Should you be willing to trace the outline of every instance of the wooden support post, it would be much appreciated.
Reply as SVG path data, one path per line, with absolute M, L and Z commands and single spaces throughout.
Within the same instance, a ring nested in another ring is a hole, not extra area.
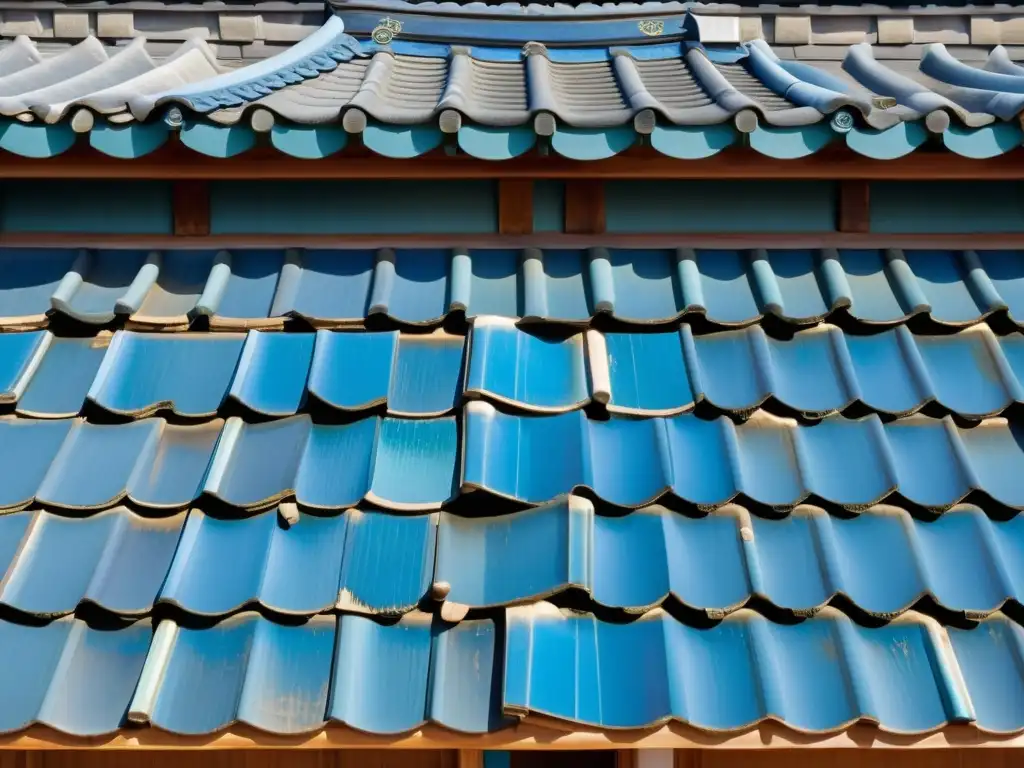
M 483 768 L 484 764 L 483 750 L 469 749 L 460 749 L 458 752 L 458 768 Z
M 210 196 L 208 182 L 199 180 L 183 180 L 174 182 L 172 189 L 173 234 L 177 236 L 201 237 L 210 235 Z
M 510 235 L 525 235 L 533 233 L 533 220 L 534 216 L 533 201 L 533 181 L 529 179 L 503 179 L 498 182 L 498 226 L 499 234 Z
M 839 184 L 837 227 L 838 231 L 852 233 L 868 233 L 870 229 L 870 186 L 867 180 L 843 180 Z
M 565 214 L 564 231 L 568 234 L 604 234 L 606 227 L 604 184 L 599 180 L 573 180 L 565 182 Z

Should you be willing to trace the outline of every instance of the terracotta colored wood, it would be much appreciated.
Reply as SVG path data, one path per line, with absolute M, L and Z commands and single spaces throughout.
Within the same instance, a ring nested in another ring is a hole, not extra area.
M 484 768 L 484 763 L 483 750 L 475 749 L 460 749 L 458 752 L 458 768 Z
M 180 768 L 184 765 L 194 768 L 461 768 L 456 752 L 407 750 L 305 751 L 281 751 L 193 752 L 185 756 L 178 752 L 169 751 L 140 754 L 80 751 L 0 753 L 0 768 Z M 1020 768 L 1024 763 L 1024 755 L 1014 751 L 949 751 L 919 750 L 910 752 L 846 751 L 826 752 L 776 751 L 746 752 L 682 751 L 676 753 L 675 768 L 857 768 Z M 610 753 L 592 752 L 567 753 L 513 753 L 512 768 L 604 768 L 614 756 Z M 636 768 L 620 761 L 616 768 Z
M 181 768 L 184 764 L 191 768 L 460 768 L 455 751 L 384 750 L 324 751 L 250 750 L 246 751 L 192 752 L 185 759 L 180 752 L 169 751 L 149 752 L 144 755 L 126 752 L 116 753 L 82 750 L 66 751 L 6 753 L 0 754 L 0 768 Z
M 639 768 L 638 763 L 638 750 L 619 750 L 617 753 L 616 768 Z
M 175 236 L 195 237 L 210 235 L 210 195 L 208 182 L 200 180 L 185 180 L 175 182 L 172 189 L 173 223 L 173 231 Z
M 868 181 L 862 180 L 846 180 L 839 183 L 837 227 L 838 231 L 848 233 L 870 233 L 870 186 Z M 940 227 L 942 222 L 937 222 Z
M 489 179 L 500 178 L 567 179 L 794 179 L 827 180 L 862 179 L 889 180 L 1024 180 L 1024 152 L 1016 151 L 991 159 L 975 160 L 947 152 L 938 153 L 919 151 L 895 160 L 871 160 L 844 148 L 827 149 L 798 160 L 781 160 L 763 156 L 750 149 L 734 148 L 701 160 L 674 160 L 645 147 L 600 161 L 575 161 L 555 156 L 528 155 L 506 161 L 486 161 L 463 155 L 451 157 L 438 152 L 407 160 L 392 159 L 353 152 L 313 161 L 290 158 L 269 147 L 257 148 L 231 159 L 208 158 L 172 142 L 150 155 L 134 160 L 116 160 L 85 146 L 77 146 L 57 158 L 35 159 L 0 153 L 0 175 L 8 179 L 35 178 L 81 179 L 345 179 Z
M 580 235 L 603 234 L 606 228 L 604 184 L 601 180 L 570 180 L 565 183 L 564 214 L 564 230 L 566 234 Z
M 529 179 L 501 179 L 499 183 L 498 191 L 499 219 L 499 233 L 505 235 L 527 235 L 533 233 L 533 182 Z
M 454 749 L 539 750 L 706 749 L 710 752 L 777 751 L 845 752 L 851 750 L 887 752 L 895 748 L 903 754 L 925 750 L 976 750 L 998 761 L 1000 753 L 1024 756 L 1024 734 L 1001 736 L 983 733 L 970 724 L 950 725 L 935 733 L 919 736 L 887 734 L 870 725 L 855 725 L 839 733 L 824 735 L 800 733 L 772 721 L 740 733 L 708 733 L 675 722 L 652 731 L 600 731 L 581 726 L 567 731 L 565 723 L 532 716 L 529 721 L 491 734 L 468 736 L 431 725 L 412 733 L 388 737 L 374 736 L 336 725 L 308 735 L 274 736 L 241 724 L 216 735 L 189 737 L 174 735 L 150 728 L 131 728 L 110 736 L 86 739 L 71 737 L 44 726 L 34 726 L 20 733 L 0 736 L 0 750 L 60 750 L 88 748 L 92 751 L 157 750 L 200 750 L 205 751 L 283 749 L 321 750 L 328 749 Z M 1002 763 L 973 764 L 970 768 L 989 768 Z M 700 768 L 724 768 L 720 765 Z M 2 763 L 0 768 L 13 768 Z
M 149 249 L 338 248 L 424 247 L 509 248 L 539 247 L 544 248 L 633 247 L 672 249 L 679 247 L 740 249 L 759 248 L 882 248 L 895 247 L 911 249 L 1024 249 L 1024 234 L 945 234 L 939 232 L 925 235 L 827 233 L 787 234 L 772 233 L 718 234 L 633 234 L 567 235 L 550 233 L 521 236 L 449 234 L 409 235 L 220 235 L 194 238 L 161 236 L 33 233 L 19 234 L 0 234 L 0 247 L 144 248 Z

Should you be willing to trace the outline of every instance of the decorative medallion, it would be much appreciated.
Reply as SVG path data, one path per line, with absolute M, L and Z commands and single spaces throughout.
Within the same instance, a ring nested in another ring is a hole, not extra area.
M 375 28 L 371 31 L 371 37 L 374 42 L 380 45 L 388 45 L 402 30 L 402 22 L 388 17 L 380 20 Z
M 838 110 L 832 117 L 830 123 L 832 130 L 841 134 L 849 133 L 853 128 L 855 123 L 853 115 L 849 112 L 845 110 Z
M 664 31 L 664 21 L 660 20 L 647 19 L 638 22 L 638 28 L 646 36 L 654 37 L 662 35 Z

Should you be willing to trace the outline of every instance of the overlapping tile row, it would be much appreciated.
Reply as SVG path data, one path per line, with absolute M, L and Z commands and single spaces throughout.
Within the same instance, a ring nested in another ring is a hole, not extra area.
M 143 517 L 123 507 L 84 517 L 69 517 L 42 510 L 0 516 L 0 603 L 24 614 L 46 617 L 69 615 L 88 603 L 125 618 L 147 616 L 159 602 L 170 604 L 193 616 L 223 617 L 250 606 L 271 615 L 311 616 L 335 611 L 372 616 L 399 616 L 426 609 L 453 623 L 484 611 L 582 592 L 596 605 L 637 614 L 667 602 L 718 620 L 749 605 L 797 616 L 811 616 L 836 599 L 851 616 L 889 619 L 930 600 L 921 610 L 979 618 L 1003 609 L 1019 611 L 1024 604 L 1024 519 L 994 521 L 976 506 L 958 506 L 933 521 L 920 521 L 897 507 L 875 507 L 853 518 L 836 517 L 817 507 L 799 507 L 787 519 L 762 518 L 732 504 L 699 518 L 653 506 L 621 517 L 597 514 L 588 500 L 572 497 L 551 505 L 495 517 L 466 517 L 445 512 L 413 516 L 352 509 L 330 517 L 301 513 L 287 506 L 241 519 L 214 518 L 196 509 L 167 518 Z
M 424 511 L 441 508 L 473 490 L 537 506 L 583 488 L 610 505 L 634 509 L 667 497 L 708 510 L 739 497 L 783 511 L 812 498 L 855 511 L 892 497 L 925 509 L 943 511 L 974 493 L 1005 509 L 1024 509 L 1024 492 L 1016 479 L 1024 468 L 1024 442 L 1018 425 L 1001 418 L 987 419 L 972 427 L 958 427 L 950 418 L 910 417 L 883 424 L 875 414 L 854 420 L 834 415 L 811 427 L 762 412 L 738 425 L 725 416 L 707 420 L 690 414 L 661 418 L 595 420 L 580 410 L 546 417 L 505 414 L 484 401 L 467 404 L 460 426 L 455 417 L 412 420 L 372 416 L 344 424 L 314 423 L 307 414 L 261 423 L 245 423 L 240 417 L 182 426 L 155 417 L 124 424 L 99 424 L 82 419 L 40 420 L 8 417 L 0 421 L 0 509 L 17 510 L 36 504 L 71 510 L 103 509 L 125 501 L 152 510 L 179 510 L 206 496 L 240 510 L 259 510 L 289 499 L 311 509 L 339 510 L 365 502 L 391 510 Z
M 466 336 L 439 331 L 428 334 L 352 331 L 149 334 L 125 330 L 91 337 L 59 337 L 44 331 L 0 334 L 0 401 L 26 417 L 51 418 L 78 416 L 89 404 L 116 416 L 146 417 L 163 411 L 187 418 L 213 417 L 234 403 L 262 416 L 283 417 L 321 406 L 340 416 L 384 409 L 391 416 L 428 417 L 452 413 L 467 399 L 481 398 L 529 412 L 559 413 L 598 403 L 612 413 L 652 416 L 685 413 L 704 403 L 722 412 L 746 415 L 761 406 L 818 418 L 858 404 L 883 414 L 906 415 L 932 403 L 968 419 L 992 416 L 1024 400 L 1024 336 L 1017 332 L 997 336 L 984 324 L 950 335 L 914 335 L 904 326 L 871 335 L 851 335 L 824 324 L 779 340 L 759 327 L 697 335 L 686 322 L 677 330 L 648 332 L 576 332 L 567 337 L 538 335 L 508 319 L 480 317 Z
M 657 609 L 627 624 L 610 623 L 541 603 L 509 610 L 499 617 L 449 624 L 427 614 L 412 613 L 393 625 L 358 616 L 318 616 L 296 626 L 278 624 L 252 613 L 233 616 L 208 629 L 192 629 L 164 619 L 152 633 L 147 619 L 120 630 L 100 631 L 70 617 L 33 627 L 0 621 L 0 642 L 7 662 L 0 669 L 0 689 L 20 694 L 0 697 L 0 732 L 18 731 L 37 721 L 76 736 L 109 733 L 134 722 L 181 734 L 209 734 L 242 722 L 275 734 L 310 733 L 332 722 L 376 734 L 399 734 L 433 722 L 460 733 L 496 730 L 513 718 L 535 714 L 605 728 L 636 728 L 676 720 L 714 731 L 737 730 L 770 718 L 802 731 L 830 732 L 859 721 L 877 722 L 887 732 L 922 733 L 950 723 L 973 723 L 984 732 L 1015 732 L 1024 728 L 1024 680 L 1018 660 L 1024 644 L 1024 629 L 997 613 L 970 629 L 944 628 L 931 619 L 912 612 L 880 628 L 863 628 L 832 608 L 796 625 L 773 624 L 754 612 L 740 611 L 707 630 L 688 626 Z
M 54 315 L 89 326 L 123 322 L 144 329 L 184 329 L 200 319 L 214 329 L 280 328 L 293 317 L 318 327 L 361 326 L 370 317 L 410 326 L 437 326 L 452 313 L 468 317 L 493 316 L 584 327 L 600 314 L 637 326 L 672 322 L 696 316 L 723 327 L 752 325 L 770 316 L 801 327 L 841 315 L 864 327 L 895 326 L 919 315 L 939 326 L 957 328 L 977 324 L 995 313 L 1007 314 L 1015 323 L 1024 317 L 1024 255 L 1017 251 L 831 250 L 606 249 L 568 250 L 518 249 L 259 250 L 159 252 L 53 249 L 0 249 L 0 329 L 43 328 Z

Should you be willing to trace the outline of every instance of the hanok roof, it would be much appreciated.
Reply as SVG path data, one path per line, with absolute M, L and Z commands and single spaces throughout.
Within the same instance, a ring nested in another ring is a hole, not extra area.
M 1024 731 L 1023 627 L 1024 545 L 1020 404 L 1024 399 L 1024 253 L 540 250 L 519 254 L 485 251 L 254 251 L 160 254 L 4 251 L 0 283 L 0 468 L 0 732 L 16 734 L 38 722 L 72 735 L 221 732 L 240 722 L 274 734 L 308 733 L 331 724 L 385 737 L 433 724 L 442 733 L 501 734 L 519 722 L 613 730 L 683 723 L 714 741 L 770 718 L 792 731 L 832 734 L 865 721 L 890 734 L 923 734 L 955 723 L 978 735 Z
M 779 46 L 801 36 L 776 32 L 774 47 L 762 38 L 745 41 L 745 19 L 674 4 L 562 7 L 542 13 L 536 6 L 473 6 L 387 1 L 345 4 L 317 31 L 276 56 L 220 74 L 210 52 L 197 43 L 156 64 L 140 40 L 111 57 L 94 38 L 45 59 L 23 38 L 0 53 L 0 113 L 12 119 L 0 136 L 0 148 L 32 156 L 56 155 L 74 144 L 75 132 L 88 133 L 93 146 L 116 156 L 133 157 L 153 151 L 176 129 L 186 145 L 213 156 L 235 155 L 253 146 L 262 133 L 284 153 L 316 158 L 342 150 L 352 137 L 385 156 L 410 157 L 436 149 L 448 138 L 466 153 L 488 159 L 507 159 L 543 144 L 572 159 L 607 158 L 643 140 L 672 158 L 703 157 L 740 142 L 773 157 L 802 157 L 838 140 L 870 158 L 892 158 L 936 142 L 968 157 L 989 157 L 1019 145 L 1022 137 L 1017 117 L 1024 105 L 1024 72 L 1004 46 L 988 46 L 985 61 L 976 63 L 977 49 L 966 50 L 963 62 L 939 42 L 908 50 L 921 61 L 887 60 L 890 49 L 865 42 L 834 49 Z

